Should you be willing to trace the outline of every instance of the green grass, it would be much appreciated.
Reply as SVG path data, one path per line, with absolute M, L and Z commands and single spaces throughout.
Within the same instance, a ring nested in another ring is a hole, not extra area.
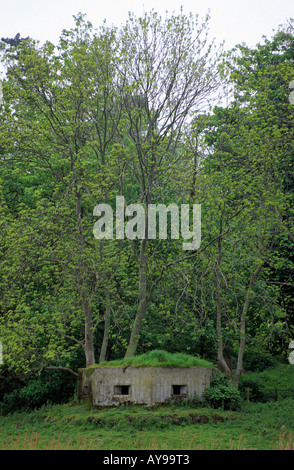
M 146 406 L 123 406 L 105 409 L 92 409 L 85 403 L 79 404 L 75 402 L 67 404 L 47 406 L 31 412 L 19 412 L 0 417 L 0 450 L 53 450 L 57 449 L 80 450 L 231 450 L 294 450 L 294 401 L 293 397 L 262 403 L 242 402 L 241 411 L 225 411 L 204 407 L 203 403 L 193 401 L 150 408 Z M 244 378 L 255 379 L 261 387 L 293 388 L 293 365 L 284 365 L 254 374 L 244 374 Z M 153 357 L 149 353 L 149 360 Z
M 265 401 L 271 400 L 277 396 L 280 398 L 294 398 L 294 366 L 291 364 L 280 364 L 274 367 L 271 367 L 261 372 L 247 372 L 242 375 L 240 383 L 240 387 L 244 398 L 246 394 L 246 387 L 250 387 L 250 395 L 252 400 Z
M 176 353 L 172 354 L 165 351 L 159 350 L 154 350 L 145 354 L 128 358 L 116 360 L 111 361 L 93 365 L 89 369 L 97 368 L 100 367 L 104 368 L 109 367 L 150 367 L 213 367 L 212 363 L 203 359 L 182 353 Z
M 257 383 L 262 387 L 272 389 L 278 388 L 283 389 L 288 389 L 286 388 L 294 389 L 294 368 L 292 364 L 279 364 L 279 365 L 265 370 L 261 372 L 247 372 L 242 375 L 242 380 L 253 380 Z
M 29 413 L 16 413 L 0 418 L 0 450 L 53 450 L 57 449 L 84 450 L 189 450 L 271 450 L 294 449 L 293 437 L 294 427 L 294 400 L 282 400 L 277 402 L 263 403 L 244 403 L 241 412 L 217 410 L 202 407 L 198 408 L 187 406 L 164 406 L 153 409 L 138 406 L 113 408 L 100 410 L 92 410 L 84 404 L 72 404 L 47 406 Z

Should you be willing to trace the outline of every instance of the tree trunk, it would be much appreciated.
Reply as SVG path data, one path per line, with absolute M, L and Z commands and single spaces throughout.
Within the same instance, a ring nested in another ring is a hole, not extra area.
M 223 371 L 228 379 L 231 380 L 232 376 L 232 372 L 226 362 L 223 355 L 223 351 L 222 330 L 221 324 L 222 322 L 222 312 L 220 295 L 219 290 L 219 283 L 218 276 L 216 270 L 215 271 L 215 284 L 216 292 L 215 296 L 216 300 L 217 318 L 217 331 L 218 345 L 217 358 L 220 369 Z
M 146 238 L 141 241 L 141 243 L 139 273 L 139 302 L 136 317 L 133 325 L 128 347 L 125 354 L 125 358 L 130 357 L 135 355 L 139 339 L 142 323 L 146 312 L 147 304 L 147 259 L 146 252 L 147 242 Z
M 94 344 L 93 337 L 93 330 L 92 313 L 90 307 L 87 302 L 83 302 L 83 305 L 85 317 L 85 351 L 86 363 L 86 367 L 90 367 L 88 366 L 95 364 Z
M 217 358 L 219 367 L 225 374 L 230 381 L 232 377 L 232 372 L 225 360 L 223 354 L 222 328 L 222 311 L 220 293 L 220 285 L 218 273 L 218 269 L 220 268 L 222 256 L 222 244 L 223 222 L 223 216 L 221 213 L 220 222 L 220 226 L 218 240 L 218 255 L 216 261 L 216 265 L 214 269 L 215 293 L 216 304 L 217 316 L 217 333 L 218 345 Z
M 105 314 L 104 331 L 103 340 L 100 353 L 99 362 L 100 363 L 105 361 L 106 359 L 106 354 L 108 345 L 109 335 L 111 320 L 110 315 L 111 317 L 111 311 L 109 303 L 110 299 L 109 292 L 110 291 L 106 290 L 106 303 Z
M 240 342 L 238 356 L 236 371 L 234 381 L 237 386 L 241 376 L 243 372 L 243 358 L 245 349 L 246 339 L 246 317 L 249 307 L 251 297 L 251 293 L 254 286 L 256 282 L 257 277 L 261 270 L 265 262 L 262 262 L 251 276 L 243 307 L 240 322 Z
M 76 207 L 76 211 L 78 226 L 80 249 L 80 257 L 78 261 L 78 269 L 77 282 L 78 290 L 80 295 L 82 307 L 84 313 L 85 319 L 85 329 L 84 333 L 85 341 L 84 349 L 86 361 L 86 367 L 95 364 L 94 346 L 93 335 L 93 328 L 92 313 L 87 296 L 87 294 L 84 283 L 85 281 L 85 266 L 83 261 L 83 257 L 85 246 L 85 242 L 82 224 L 81 196 L 77 191 Z

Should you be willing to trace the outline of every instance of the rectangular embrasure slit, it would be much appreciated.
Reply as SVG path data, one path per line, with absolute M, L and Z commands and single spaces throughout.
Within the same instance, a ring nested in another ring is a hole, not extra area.
M 114 387 L 114 394 L 117 395 L 129 395 L 130 391 L 130 385 L 119 385 Z
M 186 395 L 187 391 L 187 385 L 172 385 L 172 394 L 175 395 Z

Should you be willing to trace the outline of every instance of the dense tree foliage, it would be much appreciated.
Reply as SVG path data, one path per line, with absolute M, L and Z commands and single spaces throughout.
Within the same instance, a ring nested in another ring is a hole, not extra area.
M 76 374 L 79 367 L 124 356 L 128 357 L 153 349 L 187 352 L 215 361 L 229 378 L 239 382 L 248 353 L 262 353 L 287 358 L 287 345 L 293 336 L 293 263 L 294 241 L 293 198 L 293 131 L 294 107 L 289 101 L 289 84 L 294 78 L 294 35 L 291 23 L 252 49 L 242 45 L 226 54 L 206 41 L 210 18 L 202 20 L 181 14 L 163 19 L 153 12 L 139 19 L 132 15 L 121 29 L 102 27 L 96 32 L 83 15 L 77 15 L 75 28 L 63 32 L 57 45 L 47 42 L 43 45 L 30 38 L 2 39 L 2 62 L 6 67 L 0 110 L 0 222 L 1 226 L 0 255 L 0 339 L 4 350 L 3 378 L 20 386 L 40 374 L 45 384 L 47 374 L 59 374 L 59 369 Z M 201 204 L 201 246 L 196 250 L 184 251 L 181 240 L 172 239 L 169 226 L 166 239 L 148 239 L 149 215 L 147 205 L 160 204 Z M 137 225 L 137 236 L 130 241 L 124 237 L 97 239 L 92 232 L 99 214 L 93 209 L 99 204 L 108 204 L 115 214 L 117 196 L 124 197 L 125 207 L 138 202 L 144 211 L 145 222 L 143 233 Z M 218 94 L 222 96 L 222 85 L 230 93 L 227 106 L 208 107 L 208 100 Z

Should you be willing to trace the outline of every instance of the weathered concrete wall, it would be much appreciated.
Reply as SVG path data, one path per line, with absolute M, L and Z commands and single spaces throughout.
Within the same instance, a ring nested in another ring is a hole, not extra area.
M 88 396 L 94 406 L 111 406 L 126 403 L 153 405 L 164 402 L 174 397 L 187 398 L 193 398 L 195 395 L 201 399 L 203 393 L 206 387 L 208 387 L 214 371 L 210 368 L 175 368 L 153 367 L 129 367 L 125 368 L 99 368 L 93 369 L 92 374 L 88 377 L 85 369 L 80 370 L 79 379 L 79 398 L 82 399 Z

